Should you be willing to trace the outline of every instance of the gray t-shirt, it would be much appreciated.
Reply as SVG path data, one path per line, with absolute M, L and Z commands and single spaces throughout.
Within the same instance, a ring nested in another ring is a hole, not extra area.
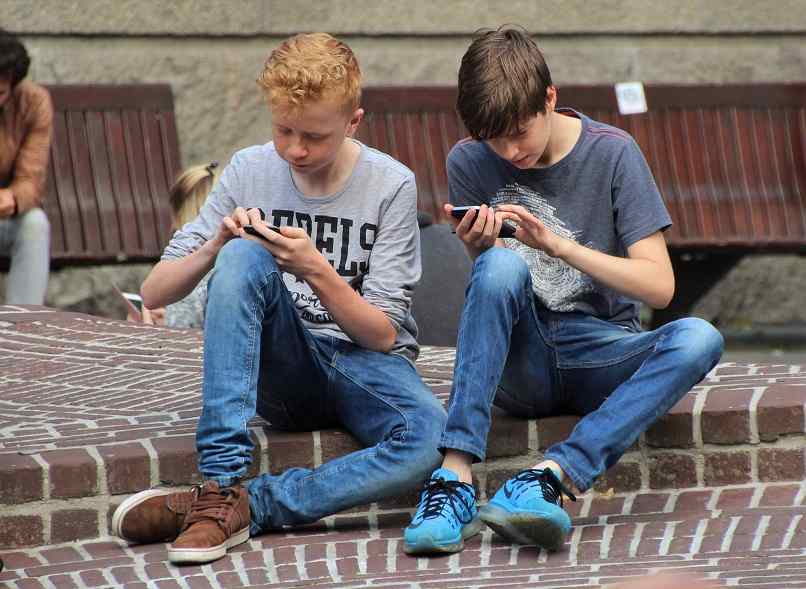
M 250 147 L 236 153 L 208 197 L 197 218 L 177 231 L 164 251 L 162 259 L 176 259 L 188 255 L 214 236 L 223 218 L 237 207 L 261 207 L 266 213 L 268 222 L 276 226 L 289 225 L 304 228 L 316 247 L 344 280 L 354 285 L 364 299 L 384 312 L 398 332 L 393 351 L 414 360 L 418 352 L 416 325 L 411 314 L 412 292 L 421 275 L 419 228 L 417 222 L 417 191 L 413 172 L 386 154 L 359 143 L 360 154 L 351 176 L 341 191 L 324 197 L 309 197 L 300 192 L 293 181 L 289 165 L 277 154 L 273 143 Z M 336 323 L 307 283 L 285 272 L 283 278 L 305 326 L 315 334 L 350 339 Z
M 447 166 L 450 200 L 454 205 L 501 204 L 517 204 L 525 207 L 552 231 L 585 246 L 611 255 L 626 257 L 627 248 L 638 241 L 671 225 L 671 220 L 646 161 L 636 142 L 623 130 L 601 123 L 570 109 L 558 109 L 558 112 L 581 119 L 581 135 L 572 150 L 560 161 L 546 168 L 521 170 L 499 156 L 484 142 L 464 140 L 455 145 L 448 156 Z M 535 295 L 546 308 L 559 312 L 579 311 L 610 321 L 637 326 L 640 303 L 609 288 L 559 259 L 528 247 L 514 239 L 504 239 L 506 246 L 520 254 L 529 266 Z

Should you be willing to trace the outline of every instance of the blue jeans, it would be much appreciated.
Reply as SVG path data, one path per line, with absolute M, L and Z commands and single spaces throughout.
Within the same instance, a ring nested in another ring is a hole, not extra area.
M 50 225 L 46 215 L 42 209 L 35 208 L 11 218 L 0 219 L 0 255 L 10 256 L 10 268 L 7 280 L 5 300 L 6 304 L 25 304 L 42 305 L 44 301 L 49 273 L 50 253 Z
M 274 258 L 261 244 L 234 238 L 220 252 L 209 284 L 205 323 L 203 406 L 197 432 L 200 471 L 205 479 L 227 486 L 244 476 L 251 459 L 252 444 L 246 426 L 256 411 L 276 427 L 291 430 L 309 430 L 343 426 L 366 448 L 323 464 L 316 469 L 292 468 L 277 476 L 262 474 L 249 483 L 252 534 L 289 525 L 308 523 L 342 510 L 394 496 L 420 485 L 440 462 L 437 444 L 446 419 L 444 408 L 419 377 L 412 362 L 402 356 L 371 351 L 337 338 L 314 336 L 301 322 Z
M 509 250 L 494 246 L 475 260 L 460 324 L 453 386 L 448 411 L 448 420 L 439 448 L 468 451 L 478 461 L 484 460 L 492 403 L 517 416 L 530 419 L 566 413 L 584 416 L 567 439 L 548 448 L 544 458 L 557 462 L 581 492 L 589 489 L 600 474 L 617 462 L 643 431 L 664 414 L 716 365 L 724 348 L 722 335 L 706 321 L 694 318 L 680 319 L 648 333 L 578 312 L 555 313 L 540 305 L 533 295 L 529 270 L 521 257 Z

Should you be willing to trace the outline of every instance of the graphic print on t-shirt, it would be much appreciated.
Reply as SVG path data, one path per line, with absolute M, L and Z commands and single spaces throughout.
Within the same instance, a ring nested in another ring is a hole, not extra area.
M 547 308 L 554 311 L 565 312 L 574 310 L 574 301 L 586 293 L 593 292 L 594 288 L 590 277 L 559 259 L 525 245 L 514 238 L 504 240 L 506 246 L 516 252 L 524 258 L 529 268 L 534 292 Z M 504 204 L 511 204 L 523 206 L 552 232 L 563 237 L 579 242 L 577 233 L 567 227 L 563 221 L 556 214 L 556 208 L 550 204 L 542 194 L 528 187 L 515 183 L 500 188 L 490 202 L 492 206 Z M 592 243 L 585 246 L 592 247 Z
M 276 226 L 290 225 L 304 229 L 317 249 L 341 276 L 353 283 L 355 278 L 359 278 L 368 271 L 368 259 L 376 238 L 377 227 L 374 223 L 360 222 L 352 218 L 327 215 L 312 215 L 306 212 L 281 209 L 274 209 L 270 211 L 271 222 Z M 283 280 L 302 319 L 317 324 L 324 324 L 332 322 L 333 318 L 307 283 L 291 274 L 283 272 Z

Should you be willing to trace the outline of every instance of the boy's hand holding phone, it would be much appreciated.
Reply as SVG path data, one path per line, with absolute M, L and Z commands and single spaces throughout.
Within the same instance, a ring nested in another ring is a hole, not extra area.
M 247 239 L 256 240 L 272 253 L 280 269 L 304 280 L 311 274 L 323 270 L 323 265 L 328 266 L 327 261 L 316 248 L 306 232 L 302 228 L 286 226 L 279 228 L 268 224 L 261 220 L 256 209 L 250 209 L 248 216 L 250 222 L 242 227 L 243 237 Z
M 468 207 L 455 207 L 449 204 L 444 204 L 444 210 L 450 216 L 450 220 L 455 229 L 457 235 L 466 246 L 474 259 L 482 252 L 495 245 L 495 240 L 499 237 L 505 237 L 501 235 L 503 221 L 503 217 L 492 208 L 487 205 Z

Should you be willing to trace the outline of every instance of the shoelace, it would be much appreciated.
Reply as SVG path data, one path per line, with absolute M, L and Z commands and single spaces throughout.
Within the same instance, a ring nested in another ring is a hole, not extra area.
M 520 472 L 512 479 L 528 486 L 537 483 L 540 485 L 543 496 L 546 501 L 563 506 L 563 495 L 568 496 L 571 500 L 575 502 L 576 498 L 572 492 L 559 480 L 551 469 L 548 468 L 544 469 L 527 469 Z
M 226 510 L 233 502 L 232 498 L 234 493 L 230 488 L 226 488 L 216 491 L 202 487 L 199 490 L 190 512 L 187 516 L 184 524 L 185 530 L 193 523 L 206 519 L 220 522 L 224 522 L 226 518 Z
M 457 508 L 460 504 L 464 507 L 466 512 L 470 514 L 472 510 L 470 505 L 458 491 L 464 488 L 472 494 L 474 489 L 470 484 L 457 481 L 447 481 L 442 478 L 428 480 L 424 486 L 423 512 L 422 519 L 426 519 L 438 517 L 441 514 L 446 503 L 450 503 L 450 506 L 458 520 L 463 524 L 469 523 L 470 519 L 464 519 Z

